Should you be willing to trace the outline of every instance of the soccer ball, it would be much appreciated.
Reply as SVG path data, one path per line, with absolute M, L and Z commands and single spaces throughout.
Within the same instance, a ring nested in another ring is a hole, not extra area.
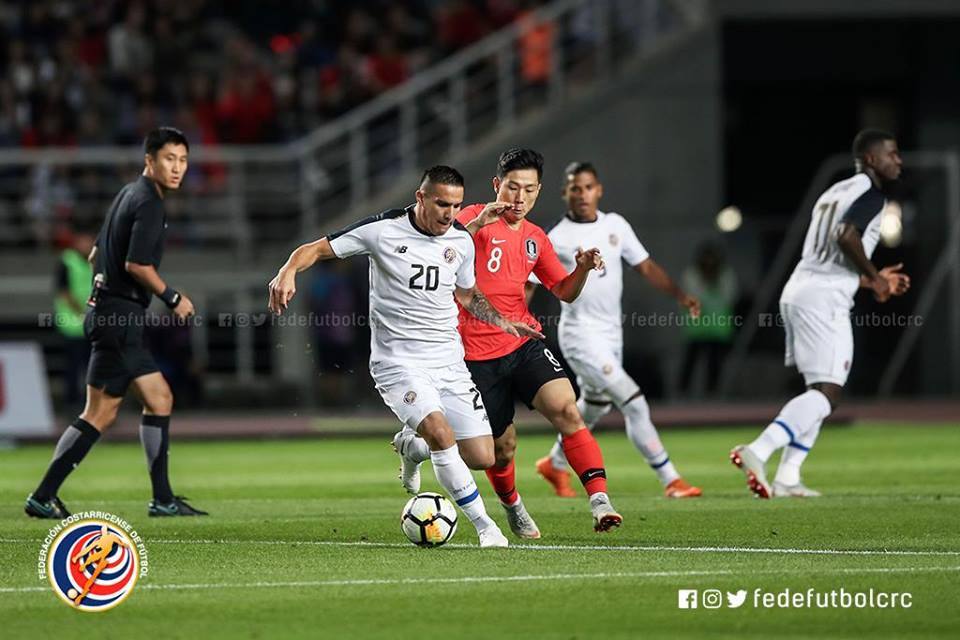
M 456 532 L 457 524 L 457 513 L 453 504 L 445 497 L 437 493 L 423 492 L 411 498 L 406 504 L 401 515 L 401 529 L 411 542 L 418 546 L 427 547 L 435 547 L 443 545 L 451 539 Z

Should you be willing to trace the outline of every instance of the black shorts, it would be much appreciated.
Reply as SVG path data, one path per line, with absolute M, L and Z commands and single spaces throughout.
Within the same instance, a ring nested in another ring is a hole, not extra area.
M 466 364 L 480 393 L 489 418 L 494 438 L 499 438 L 513 421 L 515 409 L 515 399 L 520 399 L 531 410 L 533 400 L 540 388 L 546 383 L 556 379 L 567 378 L 567 373 L 543 341 L 530 339 L 514 352 L 491 360 L 475 361 L 466 360 Z
M 144 342 L 144 332 L 146 316 L 145 310 L 140 304 L 122 299 L 101 296 L 96 307 L 87 314 L 84 320 L 84 332 L 92 347 L 86 381 L 88 385 L 104 390 L 109 395 L 122 398 L 133 379 L 159 371 L 151 353 Z

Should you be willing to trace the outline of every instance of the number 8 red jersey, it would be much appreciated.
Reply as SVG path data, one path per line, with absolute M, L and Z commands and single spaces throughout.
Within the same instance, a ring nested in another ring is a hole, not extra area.
M 532 271 L 547 289 L 551 289 L 568 275 L 545 232 L 538 226 L 524 219 L 518 229 L 512 229 L 501 219 L 482 228 L 474 237 L 476 260 L 476 286 L 505 318 L 514 321 L 522 321 L 540 330 L 541 326 L 526 306 L 524 287 Z M 513 352 L 530 339 L 526 337 L 515 337 L 488 323 L 480 321 L 461 308 L 459 315 L 459 329 L 464 347 L 466 360 L 490 360 Z M 477 204 L 463 209 L 457 219 L 464 225 L 475 219 L 485 205 Z

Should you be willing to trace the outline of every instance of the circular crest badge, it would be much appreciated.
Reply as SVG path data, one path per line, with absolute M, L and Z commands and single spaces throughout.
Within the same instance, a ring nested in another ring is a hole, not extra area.
M 131 594 L 141 573 L 141 560 L 138 547 L 122 527 L 100 519 L 87 519 L 78 521 L 62 530 L 51 543 L 46 554 L 46 573 L 54 592 L 67 604 L 82 611 L 95 612 L 108 610 L 120 604 Z

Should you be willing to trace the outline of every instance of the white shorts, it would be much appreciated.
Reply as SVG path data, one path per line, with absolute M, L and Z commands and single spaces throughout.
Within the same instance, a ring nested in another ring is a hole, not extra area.
M 393 362 L 371 362 L 370 371 L 375 384 L 385 403 L 404 424 L 415 430 L 427 415 L 436 411 L 442 412 L 451 426 L 457 440 L 492 435 L 490 424 L 480 395 L 463 361 L 448 366 L 431 368 L 403 365 Z
M 795 366 L 802 375 L 807 386 L 821 381 L 845 386 L 853 359 L 853 335 L 849 312 L 844 309 L 837 309 L 833 314 L 787 303 L 781 302 L 780 308 L 786 334 L 785 349 L 785 366 Z
M 611 401 L 620 406 L 639 391 L 639 387 L 622 366 L 622 345 L 599 340 L 594 343 L 588 343 L 582 335 L 576 339 L 560 336 L 560 342 L 564 357 L 577 377 L 577 382 L 583 397 L 593 401 Z

